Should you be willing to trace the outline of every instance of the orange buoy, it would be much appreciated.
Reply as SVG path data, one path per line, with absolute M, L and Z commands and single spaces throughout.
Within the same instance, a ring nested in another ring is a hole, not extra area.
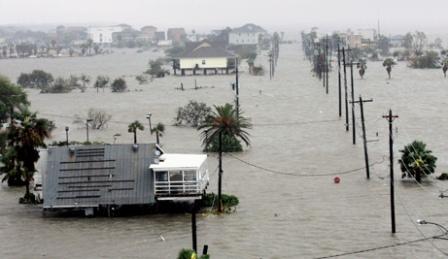
M 340 184 L 340 179 L 337 175 L 335 178 L 334 176 L 334 183 L 338 184 L 339 182 Z

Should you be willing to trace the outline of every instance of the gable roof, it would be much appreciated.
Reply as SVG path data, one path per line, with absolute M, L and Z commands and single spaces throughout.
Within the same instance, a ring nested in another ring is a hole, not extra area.
M 226 50 L 225 48 L 219 47 L 207 41 L 203 41 L 199 43 L 194 45 L 187 46 L 184 52 L 182 52 L 179 56 L 179 58 L 201 58 L 222 57 L 232 57 L 236 56 Z
M 237 28 L 235 28 L 230 32 L 235 33 L 266 33 L 267 31 L 261 27 L 257 25 L 250 23 L 249 24 L 243 25 L 244 26 Z

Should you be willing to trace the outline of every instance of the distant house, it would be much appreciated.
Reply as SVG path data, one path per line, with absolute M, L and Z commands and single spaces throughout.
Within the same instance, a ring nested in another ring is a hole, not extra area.
M 148 41 L 154 41 L 156 40 L 156 36 L 157 28 L 154 26 L 145 26 L 140 29 L 141 33 L 140 38 L 141 38 Z
M 266 30 L 259 26 L 254 24 L 247 24 L 243 26 L 238 28 L 232 29 L 229 34 L 229 45 L 258 45 L 260 37 L 266 34 Z
M 207 187 L 209 179 L 207 165 L 207 155 L 171 154 L 166 154 L 155 144 L 115 144 L 111 145 L 78 146 L 74 147 L 52 147 L 48 149 L 46 162 L 45 166 L 40 166 L 42 182 L 36 186 L 42 188 L 43 206 L 44 210 L 70 209 L 83 210 L 88 216 L 99 210 L 108 210 L 127 205 L 148 205 L 153 204 L 160 200 L 175 200 L 200 199 Z
M 179 43 L 184 42 L 184 41 L 186 37 L 186 33 L 184 28 L 171 28 L 167 30 L 167 39 L 169 40 L 171 40 L 175 43 Z
M 163 31 L 158 31 L 155 33 L 156 41 L 165 41 L 166 39 L 165 32 Z
M 186 50 L 174 59 L 173 66 L 174 74 L 176 75 L 178 68 L 181 72 L 181 75 L 186 75 L 187 72 L 191 72 L 191 74 L 195 75 L 199 72 L 206 76 L 209 72 L 213 72 L 213 74 L 228 74 L 230 70 L 235 68 L 235 55 L 229 52 L 224 48 L 213 44 L 207 41 L 203 41 L 199 43 L 187 45 Z
M 88 28 L 88 36 L 94 43 L 101 44 L 111 44 L 113 41 L 113 34 L 119 32 L 121 32 L 126 28 L 122 26 L 102 26 L 100 27 L 92 27 Z

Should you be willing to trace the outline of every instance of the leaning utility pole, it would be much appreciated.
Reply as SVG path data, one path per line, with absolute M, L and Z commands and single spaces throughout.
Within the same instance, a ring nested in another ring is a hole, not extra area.
M 343 65 L 344 79 L 345 97 L 345 107 L 346 127 L 346 131 L 349 131 L 349 126 L 348 109 L 348 101 L 347 84 L 346 67 L 346 60 L 345 49 L 343 46 L 342 50 L 343 58 Z
M 359 103 L 360 107 L 361 119 L 362 124 L 363 140 L 364 154 L 365 160 L 366 174 L 366 178 L 369 179 L 370 179 L 370 170 L 368 154 L 367 143 L 366 131 L 365 122 L 364 111 L 363 107 L 363 103 L 368 102 L 373 102 L 373 99 L 363 100 L 361 96 L 359 98 L 359 101 L 355 101 L 354 103 Z
M 394 192 L 394 168 L 393 147 L 393 120 L 397 118 L 398 118 L 398 116 L 392 114 L 392 110 L 390 109 L 389 111 L 389 115 L 386 115 L 382 117 L 387 119 L 389 123 L 389 141 L 390 163 L 390 193 L 391 215 L 391 223 L 392 233 L 396 233 L 395 214 Z
M 342 111 L 341 94 L 341 65 L 340 48 L 339 44 L 338 42 L 338 47 L 337 51 L 338 57 L 338 85 L 339 109 L 339 117 L 343 116 L 342 115 Z

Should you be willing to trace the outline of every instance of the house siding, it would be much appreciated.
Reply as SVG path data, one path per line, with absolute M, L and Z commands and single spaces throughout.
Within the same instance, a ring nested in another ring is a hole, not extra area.
M 197 64 L 200 69 L 217 68 L 227 68 L 227 59 L 228 58 L 225 57 L 221 58 L 181 58 L 180 61 L 180 69 L 191 69 L 195 68 Z M 205 61 L 205 64 L 203 64 L 203 61 Z
M 229 44 L 234 45 L 254 45 L 258 44 L 259 35 L 261 35 L 262 34 L 258 32 L 256 33 L 232 33 L 232 31 L 229 35 Z

